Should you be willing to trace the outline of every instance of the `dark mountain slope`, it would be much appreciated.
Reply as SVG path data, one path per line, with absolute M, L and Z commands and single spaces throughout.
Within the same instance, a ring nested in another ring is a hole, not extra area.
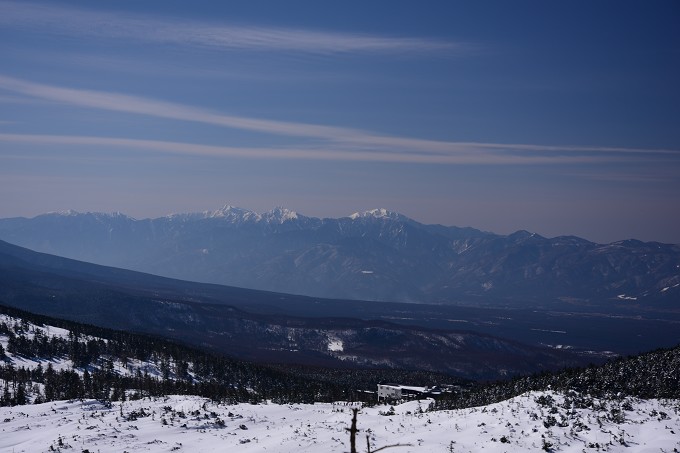
M 237 357 L 266 362 L 295 363 L 348 367 L 381 367 L 438 371 L 474 378 L 490 378 L 559 367 L 584 360 L 565 352 L 536 347 L 472 332 L 434 330 L 385 322 L 343 318 L 308 318 L 247 312 L 230 305 L 228 296 L 215 303 L 200 303 L 183 295 L 181 282 L 102 267 L 32 252 L 0 242 L 0 302 L 37 313 L 113 328 L 156 334 L 208 348 Z M 257 291 L 244 292 L 234 289 L 237 298 L 258 297 Z M 264 298 L 274 298 L 274 294 L 264 294 Z M 180 289 L 175 295 L 172 291 L 173 286 Z M 187 284 L 190 289 L 202 286 Z M 148 279 L 149 287 L 143 286 Z

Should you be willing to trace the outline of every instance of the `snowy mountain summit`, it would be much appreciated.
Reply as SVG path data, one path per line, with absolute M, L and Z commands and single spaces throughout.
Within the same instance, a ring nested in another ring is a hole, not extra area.
M 287 221 L 297 220 L 299 217 L 297 212 L 281 207 L 277 207 L 261 215 L 261 219 L 269 223 L 277 223 L 281 224 Z
M 281 207 L 277 207 L 271 210 L 261 214 L 254 211 L 226 204 L 223 208 L 212 211 L 204 211 L 201 216 L 208 219 L 222 219 L 234 224 L 255 223 L 272 223 L 281 224 L 287 221 L 299 219 L 296 211 Z
M 320 223 L 322 219 L 304 216 L 293 210 L 280 206 L 278 206 L 264 213 L 260 213 L 247 209 L 225 204 L 222 208 L 215 210 L 208 210 L 200 213 L 178 214 L 170 214 L 167 218 L 181 219 L 185 220 L 208 219 L 222 219 L 234 224 L 254 223 L 277 224 L 282 224 L 286 222 L 291 221 L 307 219 L 312 221 L 316 224 Z M 378 208 L 360 212 L 356 212 L 346 217 L 352 220 L 365 219 L 389 220 L 403 222 L 413 220 L 402 214 L 383 208 Z M 79 214 L 74 211 L 74 215 Z
M 401 214 L 388 210 L 384 208 L 378 208 L 376 209 L 368 210 L 361 213 L 357 212 L 354 213 L 349 216 L 352 220 L 363 219 L 385 219 L 397 221 L 410 221 L 411 219 Z
M 128 220 L 134 221 L 136 219 L 125 214 L 119 211 L 108 212 L 81 212 L 70 209 L 67 210 L 53 211 L 41 215 L 37 217 L 68 217 L 75 218 L 80 217 L 101 220 L 109 219 Z
M 260 216 L 256 213 L 249 210 L 229 205 L 225 205 L 223 208 L 213 211 L 206 211 L 203 213 L 205 218 L 211 218 L 216 219 L 218 218 L 227 220 L 233 223 L 251 222 L 260 221 Z

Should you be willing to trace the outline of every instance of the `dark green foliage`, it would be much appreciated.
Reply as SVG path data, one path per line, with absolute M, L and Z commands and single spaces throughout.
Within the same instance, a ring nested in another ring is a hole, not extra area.
M 614 359 L 602 365 L 583 368 L 573 368 L 554 373 L 544 373 L 516 378 L 512 380 L 485 384 L 454 394 L 446 395 L 436 402 L 435 409 L 448 409 L 487 405 L 508 399 L 530 391 L 541 391 L 552 390 L 566 392 L 567 404 L 576 407 L 593 407 L 593 398 L 601 398 L 605 397 L 619 399 L 628 396 L 643 398 L 680 398 L 680 346 L 669 349 L 660 349 L 636 356 Z M 551 406 L 555 403 L 550 396 L 541 396 L 536 400 L 540 405 Z M 622 419 L 625 415 L 618 409 L 612 416 L 616 419 Z M 627 410 L 624 404 L 621 409 Z

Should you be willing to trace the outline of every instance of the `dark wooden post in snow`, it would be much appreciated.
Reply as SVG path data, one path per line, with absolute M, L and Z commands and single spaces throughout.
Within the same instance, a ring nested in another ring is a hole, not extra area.
M 352 408 L 353 413 L 351 427 L 347 429 L 350 433 L 350 453 L 357 453 L 356 448 L 357 418 L 358 408 Z

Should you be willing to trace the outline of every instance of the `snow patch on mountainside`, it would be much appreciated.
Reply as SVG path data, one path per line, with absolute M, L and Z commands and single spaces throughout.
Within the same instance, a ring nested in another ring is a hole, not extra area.
M 86 368 L 77 367 L 73 360 L 67 356 L 48 357 L 34 357 L 13 353 L 10 344 L 10 339 L 8 335 L 0 333 L 0 342 L 5 352 L 5 357 L 0 359 L 0 364 L 9 364 L 18 369 L 34 370 L 40 367 L 44 369 L 50 364 L 55 371 L 72 370 L 82 376 Z M 124 361 L 112 356 L 101 356 L 98 363 L 89 365 L 89 371 L 109 365 L 114 373 L 121 376 L 134 376 L 137 371 L 152 377 L 161 377 L 163 373 L 159 364 L 151 361 L 144 361 L 133 358 L 128 358 Z M 48 340 L 53 337 L 67 340 L 71 339 L 71 332 L 65 329 L 48 325 L 40 326 L 0 313 L 0 324 L 5 324 L 9 326 L 20 326 L 21 336 L 31 341 L 37 337 Z M 79 342 L 84 343 L 91 341 L 102 341 L 106 343 L 109 340 L 87 335 L 78 335 Z M 29 393 L 29 401 L 36 396 Z M 175 377 L 174 373 L 170 373 L 169 378 Z M 193 377 L 193 372 L 188 372 L 189 376 Z
M 277 207 L 272 210 L 265 213 L 261 216 L 262 220 L 269 222 L 279 223 L 283 223 L 287 221 L 296 220 L 298 219 L 298 214 L 294 211 L 281 207 Z
M 342 340 L 338 338 L 334 337 L 330 337 L 329 340 L 328 346 L 328 350 L 332 352 L 343 352 L 344 350 L 344 344 Z
M 680 283 L 676 284 L 671 286 L 665 287 L 660 290 L 661 293 L 668 291 L 669 289 L 676 288 L 680 286 Z

